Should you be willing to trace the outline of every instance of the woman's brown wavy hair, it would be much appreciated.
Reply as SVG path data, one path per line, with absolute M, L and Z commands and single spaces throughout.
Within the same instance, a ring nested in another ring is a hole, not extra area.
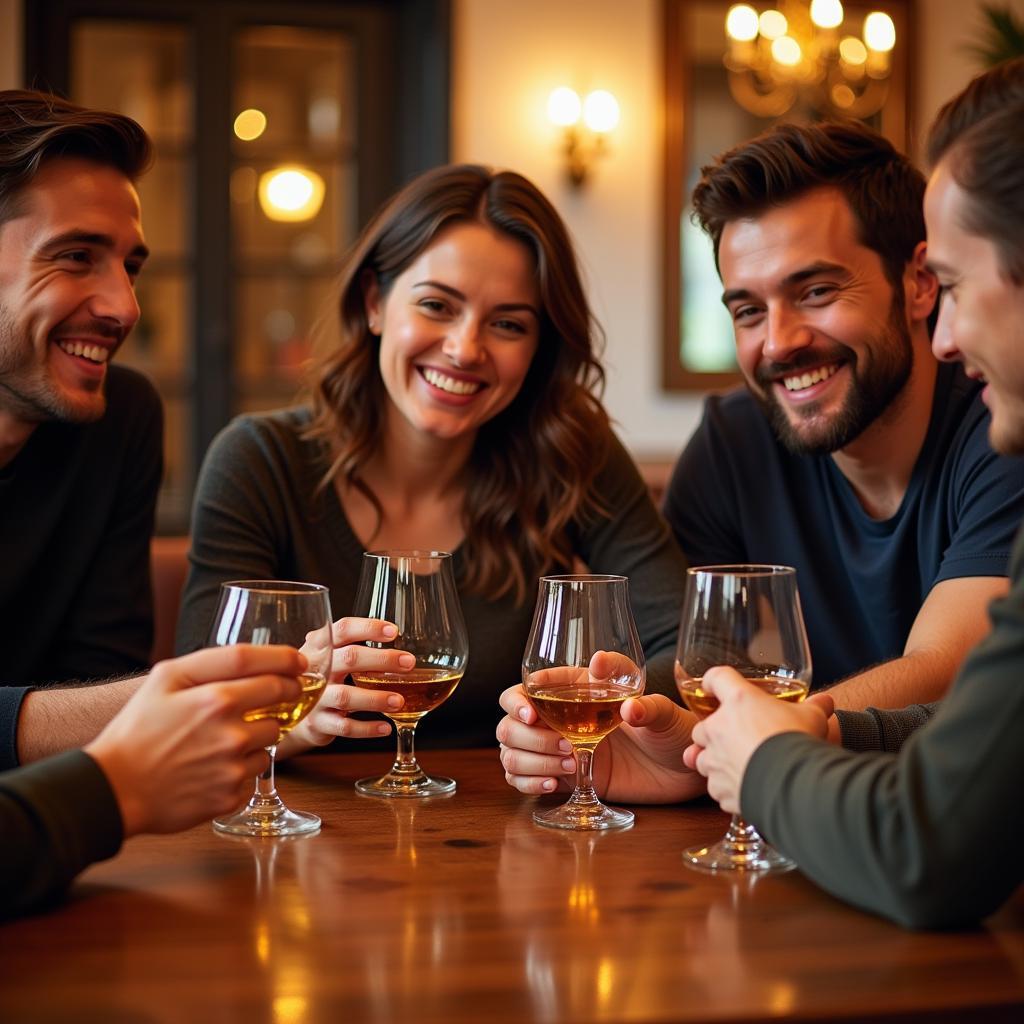
M 512 403 L 480 428 L 465 473 L 463 587 L 493 599 L 512 592 L 520 604 L 527 595 L 528 577 L 572 565 L 571 525 L 604 512 L 593 481 L 607 457 L 611 433 L 608 417 L 598 398 L 605 376 L 594 349 L 601 334 L 587 303 L 569 234 L 553 206 L 528 179 L 509 171 L 495 172 L 479 165 L 453 165 L 430 170 L 407 185 L 378 212 L 345 258 L 337 284 L 340 339 L 312 367 L 314 419 L 306 435 L 324 442 L 332 459 L 322 486 L 339 479 L 363 492 L 382 516 L 384 509 L 359 474 L 379 443 L 387 394 L 379 370 L 379 339 L 370 332 L 365 312 L 364 281 L 373 273 L 383 298 L 395 280 L 432 242 L 441 230 L 457 222 L 481 222 L 525 244 L 533 255 L 541 306 L 538 348 L 521 389 Z

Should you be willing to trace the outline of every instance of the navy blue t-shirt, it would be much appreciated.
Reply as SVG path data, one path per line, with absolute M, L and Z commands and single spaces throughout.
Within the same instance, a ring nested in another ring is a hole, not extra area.
M 1024 460 L 996 455 L 988 444 L 989 413 L 980 399 L 980 384 L 967 379 L 958 365 L 939 366 L 930 425 L 900 509 L 887 521 L 874 520 L 863 510 L 852 487 L 829 456 L 800 456 L 789 453 L 776 439 L 764 414 L 746 390 L 707 399 L 703 421 L 676 464 L 665 498 L 664 512 L 691 565 L 752 562 L 795 566 L 812 655 L 814 688 L 825 686 L 878 663 L 901 656 L 913 622 L 932 587 L 943 579 L 1006 575 L 1013 538 L 1024 517 Z

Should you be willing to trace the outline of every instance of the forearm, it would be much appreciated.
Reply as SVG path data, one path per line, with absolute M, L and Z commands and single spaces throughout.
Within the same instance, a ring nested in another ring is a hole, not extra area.
M 887 708 L 901 708 L 908 705 L 928 703 L 940 699 L 948 690 L 959 668 L 961 658 L 947 652 L 931 651 L 916 651 L 874 667 L 838 683 L 829 689 L 837 709 L 859 711 L 868 707 Z
M 850 750 L 897 752 L 916 729 L 926 724 L 939 706 L 937 702 L 930 704 L 914 704 L 898 710 L 869 708 L 862 712 L 850 711 L 838 711 L 832 720 L 837 724 L 834 732 L 830 721 L 829 740 Z
M 770 737 L 756 750 L 746 768 L 741 795 L 741 809 L 767 838 L 799 863 L 805 874 L 836 895 L 909 926 L 928 927 L 971 924 L 994 910 L 1021 881 L 1018 837 L 1024 824 L 1024 806 L 1018 797 L 1023 753 L 1018 734 L 1024 700 L 1015 666 L 1020 644 L 1014 638 L 1012 655 L 990 649 L 987 664 L 977 658 L 934 717 L 907 740 L 899 754 L 842 751 L 793 732 Z M 978 850 L 985 850 L 984 871 L 978 871 Z
M 31 690 L 22 702 L 17 731 L 17 747 L 19 764 L 27 764 L 70 749 L 82 746 L 94 739 L 137 689 L 145 677 L 137 676 L 105 683 L 79 687 L 47 688 Z
M 0 834 L 5 838 L 0 847 L 0 912 L 4 915 L 30 910 L 56 895 L 88 864 L 115 855 L 121 843 L 122 833 L 119 811 L 111 789 L 99 767 L 85 753 L 75 750 L 43 763 L 0 775 Z

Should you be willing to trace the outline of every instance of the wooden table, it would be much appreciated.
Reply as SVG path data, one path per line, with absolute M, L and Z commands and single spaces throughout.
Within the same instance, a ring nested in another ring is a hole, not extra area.
M 460 788 L 452 798 L 423 802 L 371 800 L 354 794 L 353 780 L 387 766 L 381 753 L 306 757 L 280 775 L 280 790 L 293 807 L 318 811 L 326 823 L 320 836 L 293 840 L 234 840 L 217 836 L 207 825 L 178 836 L 136 838 L 114 860 L 88 870 L 57 910 L 0 926 L 0 1020 L 7 1024 L 148 1024 L 165 1021 L 300 1024 L 311 1022 L 502 1022 L 848 1020 L 1024 1020 L 1024 899 L 1021 894 L 978 931 L 915 935 L 837 903 L 796 873 L 736 883 L 684 869 L 679 853 L 684 846 L 717 837 L 726 819 L 713 805 L 638 809 L 634 829 L 607 835 L 566 834 L 535 827 L 530 816 L 535 803 L 506 787 L 494 751 L 433 752 L 421 757 L 427 768 L 455 776 Z

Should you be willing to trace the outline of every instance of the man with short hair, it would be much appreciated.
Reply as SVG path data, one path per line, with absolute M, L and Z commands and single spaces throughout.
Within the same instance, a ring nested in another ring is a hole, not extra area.
M 936 279 L 925 263 L 922 175 L 882 137 L 859 124 L 782 125 L 722 155 L 704 174 L 694 193 L 694 213 L 712 239 L 747 389 L 707 400 L 703 422 L 677 463 L 665 500 L 665 514 L 691 564 L 777 563 L 795 566 L 812 652 L 814 688 L 826 687 L 839 708 L 896 707 L 944 694 L 965 655 L 986 631 L 985 606 L 1007 590 L 1005 572 L 1013 535 L 1024 511 L 1024 465 L 993 453 L 986 437 L 989 420 L 977 386 L 957 366 L 940 366 L 931 353 L 928 324 L 937 296 Z
M 137 671 L 147 666 L 152 634 L 149 545 L 162 466 L 162 413 L 158 396 L 144 377 L 109 364 L 140 315 L 133 287 L 147 255 L 134 182 L 150 161 L 150 142 L 136 122 L 119 115 L 88 110 L 40 92 L 0 91 L 0 535 L 0 646 L 5 652 L 0 684 L 0 769 L 91 740 L 139 684 L 134 679 L 81 689 L 30 688 L 63 680 L 99 680 Z

